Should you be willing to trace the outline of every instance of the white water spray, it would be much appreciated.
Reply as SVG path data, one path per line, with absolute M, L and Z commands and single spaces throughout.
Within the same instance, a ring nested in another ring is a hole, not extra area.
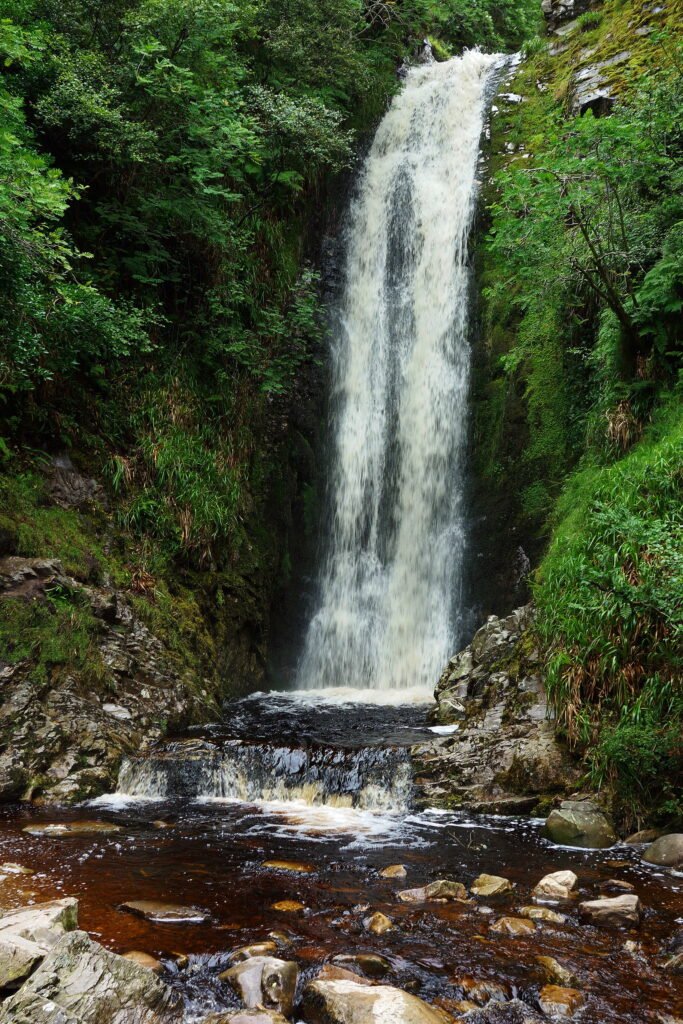
M 433 686 L 456 641 L 461 601 L 464 544 L 462 458 L 464 448 L 469 360 L 467 329 L 469 276 L 467 242 L 474 209 L 477 161 L 489 79 L 500 58 L 469 50 L 460 58 L 411 69 L 377 132 L 363 170 L 350 215 L 344 287 L 333 351 L 334 446 L 332 488 L 333 511 L 319 607 L 309 626 L 297 684 L 304 688 L 347 686 L 386 690 Z

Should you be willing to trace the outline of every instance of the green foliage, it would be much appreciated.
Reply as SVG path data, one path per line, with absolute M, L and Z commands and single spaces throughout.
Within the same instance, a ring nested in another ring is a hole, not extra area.
M 672 779 L 681 768 L 672 735 L 683 727 L 683 702 L 678 684 L 683 670 L 683 418 L 677 389 L 645 437 L 628 455 L 610 466 L 589 465 L 572 477 L 558 505 L 553 540 L 537 576 L 535 595 L 540 610 L 540 633 L 549 651 L 548 686 L 561 724 L 571 741 L 587 748 L 597 744 L 591 755 L 595 781 L 616 780 L 623 797 L 630 793 L 634 811 L 646 809 L 657 779 L 655 769 L 642 775 L 643 792 L 633 789 L 629 780 L 633 766 L 626 771 L 629 745 L 642 746 L 648 733 L 652 739 L 652 765 L 666 759 L 664 778 Z

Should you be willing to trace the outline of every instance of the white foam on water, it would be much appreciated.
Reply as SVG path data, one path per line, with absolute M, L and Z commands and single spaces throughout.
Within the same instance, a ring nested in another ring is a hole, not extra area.
M 276 696 L 289 700 L 293 703 L 321 705 L 346 705 L 367 704 L 375 706 L 391 706 L 426 705 L 434 702 L 434 685 L 430 686 L 416 686 L 411 688 L 391 690 L 382 690 L 373 688 L 363 689 L 348 687 L 338 687 L 316 688 L 283 692 L 277 692 Z

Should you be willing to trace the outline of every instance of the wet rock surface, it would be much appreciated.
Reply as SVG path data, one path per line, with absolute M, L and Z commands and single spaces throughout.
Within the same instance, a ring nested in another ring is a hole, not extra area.
M 552 810 L 546 821 L 546 829 L 550 838 L 558 844 L 591 848 L 603 848 L 611 846 L 617 841 L 617 836 L 609 820 L 597 804 L 591 798 L 564 800 L 559 807 Z
M 220 975 L 220 979 L 227 982 L 236 992 L 246 1007 L 251 1008 L 261 1007 L 276 1010 L 286 1016 L 292 1013 L 299 971 L 298 966 L 295 962 L 264 956 L 254 956 L 240 963 Z
M 414 996 L 401 990 L 388 986 L 367 987 L 347 980 L 317 981 L 308 984 L 303 995 L 303 1011 L 307 1024 L 387 1024 L 392 1021 L 408 1024 L 448 1024 L 448 1015 Z
M 449 661 L 435 692 L 437 705 L 432 718 L 442 726 L 452 726 L 451 733 L 412 747 L 419 801 L 432 805 L 470 808 L 477 811 L 512 814 L 530 812 L 541 797 L 572 789 L 578 774 L 565 749 L 555 738 L 554 725 L 542 682 L 540 659 L 532 635 L 533 611 L 529 605 L 502 619 L 491 617 L 475 635 L 470 645 Z
M 59 560 L 10 556 L 0 559 L 0 615 L 5 601 L 46 602 L 48 592 L 59 590 L 89 609 L 99 624 L 99 652 L 106 677 L 98 688 L 85 687 L 75 671 L 42 681 L 33 674 L 30 657 L 10 664 L 0 660 L 2 699 L 0 703 L 0 802 L 39 797 L 44 801 L 73 802 L 114 789 L 122 754 L 139 750 L 158 739 L 169 723 L 186 721 L 208 712 L 209 701 L 198 680 L 188 679 L 175 658 L 136 613 L 128 595 L 110 586 L 88 584 L 67 574 Z
M 0 1012 L 0 1024 L 125 1024 L 180 1024 L 183 1017 L 181 999 L 149 970 L 104 949 L 83 932 L 75 931 L 59 940 L 38 969 L 16 993 L 3 1003 Z
M 676 868 L 683 866 L 683 833 L 676 833 L 662 836 L 649 845 L 643 854 L 643 860 L 654 865 Z

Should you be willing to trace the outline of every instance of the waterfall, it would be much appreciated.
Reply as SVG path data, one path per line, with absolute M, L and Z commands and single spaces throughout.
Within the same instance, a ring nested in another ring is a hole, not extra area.
M 464 545 L 463 475 L 469 360 L 467 331 L 469 276 L 467 242 L 475 203 L 477 161 L 489 82 L 500 58 L 469 50 L 462 57 L 412 68 L 379 127 L 361 173 L 349 214 L 345 275 L 332 343 L 333 448 L 329 536 L 320 585 L 319 607 L 310 622 L 299 669 L 299 685 L 304 688 L 343 686 L 388 690 L 433 685 L 456 643 L 461 606 Z

